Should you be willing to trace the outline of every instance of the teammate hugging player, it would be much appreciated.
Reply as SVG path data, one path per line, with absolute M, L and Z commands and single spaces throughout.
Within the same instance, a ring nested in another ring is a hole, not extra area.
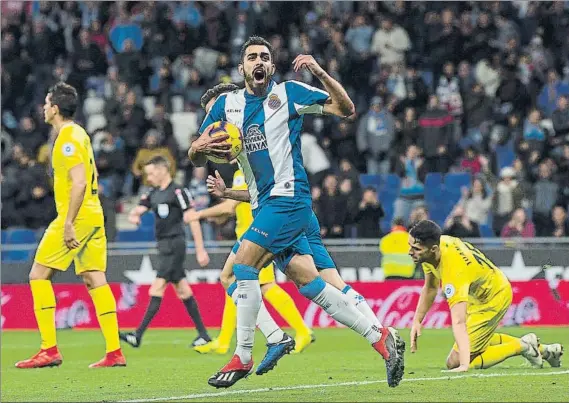
M 64 83 L 58 83 L 49 90 L 45 99 L 44 118 L 58 133 L 53 147 L 52 160 L 55 200 L 58 216 L 47 228 L 38 247 L 30 275 L 30 283 L 34 304 L 34 311 L 41 337 L 41 350 L 31 358 L 17 363 L 17 368 L 36 368 L 58 366 L 62 364 L 62 357 L 57 347 L 55 317 L 56 301 L 53 288 L 50 280 L 55 270 L 66 271 L 74 261 L 76 274 L 81 276 L 91 296 L 106 344 L 106 357 L 96 363 L 91 364 L 89 368 L 126 366 L 126 361 L 120 349 L 115 299 L 106 280 L 107 248 L 103 213 L 97 192 L 98 188 L 97 173 L 90 139 L 84 129 L 72 121 L 78 104 L 78 96 L 75 88 Z
M 271 45 L 261 37 L 252 37 L 243 45 L 239 70 L 245 78 L 245 89 L 219 96 L 200 128 L 201 137 L 193 143 L 189 154 L 198 162 L 206 154 L 226 155 L 227 151 L 220 147 L 218 141 L 209 137 L 208 126 L 217 121 L 228 121 L 239 127 L 243 133 L 245 153 L 241 153 L 237 159 L 244 174 L 250 196 L 242 201 L 250 201 L 253 211 L 254 221 L 243 237 L 236 254 L 233 269 L 238 284 L 237 325 L 237 349 L 231 361 L 208 381 L 212 386 L 229 387 L 252 372 L 253 367 L 252 352 L 255 324 L 262 296 L 259 284 L 259 270 L 273 259 L 278 260 L 304 296 L 315 302 L 336 320 L 354 330 L 367 339 L 386 361 L 388 384 L 397 387 L 403 375 L 403 360 L 400 341 L 394 329 L 379 328 L 348 301 L 347 297 L 320 277 L 314 263 L 313 254 L 307 235 L 310 230 L 312 211 L 310 190 L 300 151 L 300 138 L 303 113 L 325 113 L 347 118 L 354 113 L 354 106 L 342 86 L 328 75 L 310 55 L 300 55 L 293 62 L 295 71 L 305 68 L 312 72 L 324 85 L 326 92 L 295 81 L 276 83 L 271 79 L 275 70 Z
M 527 359 L 534 367 L 542 367 L 544 358 L 553 367 L 559 367 L 563 350 L 561 344 L 540 345 L 537 335 L 530 333 L 520 338 L 496 332 L 497 327 L 507 311 L 512 301 L 512 288 L 506 276 L 481 252 L 470 244 L 457 238 L 441 235 L 441 228 L 433 221 L 423 220 L 412 227 L 409 233 L 410 254 L 415 263 L 421 263 L 425 274 L 425 283 L 417 307 L 411 332 L 411 352 L 417 351 L 417 337 L 421 335 L 421 323 L 432 305 L 438 290 L 438 283 L 442 286 L 451 311 L 453 333 L 456 341 L 446 361 L 447 368 L 457 372 L 466 372 L 469 368 L 480 369 L 489 368 L 511 357 L 521 355 Z
M 135 332 L 127 333 L 121 333 L 120 338 L 134 347 L 140 346 L 144 332 L 160 308 L 166 287 L 169 282 L 173 284 L 177 295 L 184 305 L 196 327 L 198 335 L 191 345 L 196 346 L 203 345 L 211 341 L 203 322 L 197 304 L 190 287 L 185 277 L 184 263 L 186 254 L 186 239 L 183 225 L 186 221 L 190 226 L 195 244 L 197 262 L 203 267 L 209 263 L 209 257 L 205 249 L 200 225 L 196 222 L 190 222 L 189 215 L 193 211 L 192 204 L 193 199 L 188 189 L 177 186 L 173 181 L 170 172 L 169 162 L 164 157 L 158 156 L 146 162 L 144 170 L 148 180 L 154 188 L 147 194 L 142 196 L 138 205 L 130 212 L 129 221 L 135 225 L 139 225 L 143 214 L 150 210 L 157 216 L 155 223 L 159 264 L 156 278 L 148 291 L 151 299 L 142 322 Z

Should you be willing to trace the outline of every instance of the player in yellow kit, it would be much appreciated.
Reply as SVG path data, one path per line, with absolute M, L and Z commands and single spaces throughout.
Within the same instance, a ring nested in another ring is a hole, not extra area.
M 259 280 L 264 297 L 287 322 L 295 331 L 295 352 L 301 352 L 314 340 L 311 330 L 306 325 L 292 298 L 275 282 L 274 266 L 272 262 L 260 271 Z M 235 231 L 238 241 L 253 222 L 251 207 L 248 202 L 241 202 L 230 199 L 227 199 L 215 206 L 193 213 L 191 217 L 196 220 L 235 215 L 236 219 Z M 195 350 L 201 353 L 213 353 L 225 354 L 228 350 L 236 325 L 236 306 L 231 297 L 226 295 L 221 331 L 218 337 L 211 342 L 204 345 L 194 347 Z M 230 91 L 239 88 L 233 84 L 226 84 L 215 87 L 204 95 L 202 102 L 204 108 L 207 112 L 221 93 Z M 233 251 L 228 258 L 220 276 L 221 282 L 226 290 L 234 283 L 233 266 L 235 256 Z M 232 190 L 248 190 L 242 171 L 237 170 L 234 175 Z
M 50 124 L 58 134 L 53 145 L 52 162 L 55 198 L 57 217 L 47 228 L 39 245 L 29 277 L 34 304 L 34 311 L 41 336 L 41 350 L 29 359 L 16 363 L 17 368 L 35 368 L 59 366 L 63 360 L 57 346 L 55 319 L 56 300 L 50 279 L 55 270 L 64 271 L 74 262 L 76 274 L 81 276 L 90 293 L 106 344 L 106 356 L 97 363 L 91 364 L 89 368 L 121 366 L 126 366 L 126 361 L 120 349 L 115 299 L 106 280 L 107 248 L 103 213 L 97 192 L 98 188 L 97 175 L 90 139 L 84 129 L 72 121 L 79 100 L 75 88 L 64 83 L 59 83 L 50 89 L 45 99 L 44 112 L 45 122 Z
M 417 339 L 421 334 L 421 325 L 437 294 L 440 283 L 451 310 L 452 326 L 455 342 L 446 362 L 447 368 L 455 372 L 465 372 L 471 368 L 478 369 L 489 368 L 513 356 L 523 356 L 535 367 L 542 367 L 544 358 L 552 367 L 559 367 L 563 349 L 560 344 L 540 345 L 536 335 L 531 333 L 519 338 L 496 332 L 497 327 L 507 311 L 512 301 L 512 291 L 510 283 L 502 271 L 498 268 L 481 252 L 472 245 L 457 238 L 441 235 L 441 228 L 432 221 L 424 220 L 416 224 L 409 232 L 410 255 L 416 263 L 421 263 L 425 274 L 425 283 L 416 310 L 411 333 L 411 352 L 417 351 Z

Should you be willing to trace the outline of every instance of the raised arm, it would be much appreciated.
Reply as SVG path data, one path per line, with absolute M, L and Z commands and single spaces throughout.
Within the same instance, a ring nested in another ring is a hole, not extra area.
M 344 118 L 352 117 L 355 113 L 355 106 L 342 85 L 328 74 L 316 61 L 312 55 L 298 55 L 293 62 L 293 67 L 295 72 L 303 68 L 308 69 L 322 84 L 327 92 L 328 96 L 323 105 L 322 113 L 335 115 Z

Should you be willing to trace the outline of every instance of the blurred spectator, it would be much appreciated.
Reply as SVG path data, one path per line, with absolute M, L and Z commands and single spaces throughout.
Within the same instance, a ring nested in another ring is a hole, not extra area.
M 383 108 L 383 100 L 379 97 L 374 97 L 371 102 L 369 111 L 364 115 L 360 121 L 357 134 L 358 151 L 366 156 L 368 174 L 383 174 L 388 172 L 389 168 L 389 161 L 387 157 L 392 143 L 395 136 L 395 121 L 393 116 L 390 112 Z
M 30 117 L 23 117 L 20 121 L 20 129 L 14 139 L 14 142 L 22 145 L 23 149 L 27 150 L 32 156 L 36 156 L 40 146 L 45 142 L 46 138 L 44 134 L 37 129 L 34 120 Z
M 470 218 L 466 213 L 464 208 L 459 204 L 450 213 L 444 224 L 444 233 L 453 237 L 466 238 L 475 238 L 480 237 L 480 230 L 478 224 L 470 219 Z
M 72 73 L 69 77 L 69 83 L 74 86 L 80 93 L 84 91 L 86 79 L 92 76 L 106 75 L 107 67 L 107 63 L 101 50 L 96 44 L 92 42 L 89 31 L 83 28 L 79 33 L 79 38 L 74 45 L 74 50 L 72 58 Z
M 473 147 L 469 147 L 464 151 L 464 156 L 460 162 L 460 167 L 462 171 L 471 173 L 473 175 L 477 175 L 481 170 L 481 164 L 479 155 Z
M 466 135 L 461 141 L 461 147 L 464 148 L 470 145 L 481 146 L 483 139 L 481 128 L 482 125 L 490 120 L 492 111 L 492 103 L 489 97 L 484 92 L 482 86 L 478 83 L 474 83 L 465 98 L 464 110 L 465 118 Z
M 337 161 L 338 161 L 344 158 L 355 164 L 359 160 L 354 129 L 354 125 L 349 122 L 342 120 L 332 128 L 330 139 L 330 148 Z
M 188 187 L 193 198 L 193 207 L 198 211 L 205 209 L 209 206 L 211 198 L 207 189 L 206 181 L 207 177 L 207 168 L 203 167 L 195 167 L 192 172 L 192 176 L 189 182 Z M 201 225 L 203 237 L 205 241 L 211 241 L 215 239 L 214 231 L 211 223 L 205 220 L 202 220 Z M 190 239 L 193 239 L 190 231 Z
M 552 209 L 556 203 L 560 186 L 552 180 L 552 173 L 550 167 L 545 163 L 541 163 L 539 166 L 539 178 L 533 186 L 533 219 L 537 236 L 547 236 L 551 228 L 551 223 L 550 218 Z
M 127 161 L 123 150 L 117 145 L 117 141 L 112 134 L 105 132 L 100 146 L 100 150 L 95 154 L 95 160 L 99 176 L 98 180 L 103 189 L 103 195 L 111 200 L 117 200 L 121 192 L 124 180 L 124 176 L 127 171 Z
M 407 151 L 405 156 L 401 156 L 394 170 L 400 178 L 402 183 L 398 197 L 395 202 L 395 207 L 394 216 L 403 218 L 406 222 L 412 210 L 423 203 L 424 199 L 424 180 L 426 175 L 426 171 L 423 163 L 423 159 L 419 157 L 419 149 L 415 146 L 410 146 Z
M 496 54 L 491 57 L 489 56 L 484 58 L 477 63 L 475 69 L 475 76 L 478 83 L 482 85 L 487 96 L 491 98 L 494 98 L 501 83 L 500 70 L 500 56 Z
M 523 130 L 523 140 L 519 147 L 522 153 L 528 154 L 528 159 L 532 152 L 537 151 L 540 155 L 543 150 L 545 143 L 546 135 L 544 130 L 541 125 L 541 116 L 539 110 L 534 109 L 529 113 L 528 117 L 524 123 Z
M 437 172 L 446 173 L 450 165 L 450 149 L 452 142 L 452 128 L 453 118 L 449 115 L 448 111 L 440 107 L 438 97 L 433 95 L 429 100 L 429 104 L 427 110 L 420 116 L 419 120 L 420 132 L 418 145 L 422 150 L 427 172 Z
M 569 237 L 569 220 L 567 216 L 567 210 L 565 206 L 560 206 L 558 205 L 553 208 L 551 215 L 552 221 L 553 226 L 551 232 L 543 236 L 565 237 Z
M 156 104 L 154 108 L 154 112 L 151 119 L 151 123 L 152 127 L 162 134 L 164 138 L 165 145 L 169 148 L 174 156 L 178 159 L 178 157 L 181 152 L 177 141 L 174 135 L 173 127 L 165 108 L 164 104 Z
M 517 180 L 515 180 L 515 170 L 511 167 L 504 167 L 500 173 L 500 180 L 493 195 L 493 211 L 494 215 L 493 220 L 493 224 L 496 234 L 500 233 L 514 211 L 521 208 L 523 196 L 521 188 Z
M 301 148 L 304 165 L 310 177 L 310 183 L 320 185 L 325 175 L 329 172 L 331 165 L 322 147 L 319 145 L 316 137 L 310 133 L 304 132 L 301 136 Z
M 407 68 L 406 75 L 404 81 L 404 87 L 405 95 L 404 99 L 400 99 L 399 102 L 398 109 L 401 110 L 410 107 L 422 112 L 425 108 L 428 102 L 429 90 L 422 77 L 418 74 L 417 67 L 413 64 L 409 64 Z
M 504 226 L 501 232 L 501 237 L 506 238 L 518 237 L 527 238 L 531 238 L 535 237 L 535 231 L 534 224 L 527 217 L 525 211 L 521 208 L 517 208 L 513 213 L 511 218 Z
M 344 196 L 340 194 L 338 187 L 338 181 L 336 175 L 329 175 L 324 178 L 322 193 L 319 199 L 320 213 L 319 219 L 321 227 L 321 233 L 322 237 L 333 238 L 338 238 L 343 237 L 345 220 L 348 213 L 347 208 L 347 200 Z
M 356 215 L 355 220 L 358 229 L 357 234 L 358 238 L 379 238 L 381 233 L 380 228 L 380 219 L 384 216 L 384 212 L 375 189 L 376 188 L 368 187 L 364 191 L 358 207 L 358 211 Z
M 409 249 L 408 242 L 408 232 L 404 225 L 404 220 L 398 217 L 393 220 L 393 225 L 390 233 L 381 238 L 379 247 L 382 257 L 381 265 L 386 280 L 397 280 L 413 278 L 415 271 L 415 265 L 408 253 Z
M 99 182 L 99 186 L 98 190 L 99 198 L 103 210 L 104 218 L 104 223 L 106 235 L 108 242 L 114 242 L 116 237 L 117 230 L 116 225 L 116 199 L 106 196 L 111 193 L 105 186 L 103 183 Z
M 141 143 L 143 137 L 150 125 L 145 116 L 145 111 L 141 106 L 137 104 L 137 98 L 134 91 L 130 91 L 126 94 L 125 103 L 119 106 L 119 114 L 116 118 L 113 131 L 116 132 L 121 133 L 121 137 L 125 140 L 125 151 L 128 158 L 132 158 Z
M 468 218 L 479 225 L 487 224 L 490 209 L 492 204 L 492 196 L 488 194 L 485 186 L 481 179 L 474 179 L 470 190 L 464 186 L 461 190 L 462 192 L 462 197 L 459 202 L 459 205 L 464 208 L 465 214 Z
M 409 222 L 408 228 L 413 228 L 411 227 L 420 221 L 421 221 L 430 219 L 429 212 L 427 206 L 424 204 L 420 204 L 413 209 L 410 214 L 408 222 Z
M 407 149 L 412 145 L 417 145 L 419 138 L 419 127 L 415 108 L 409 107 L 405 109 L 403 119 L 395 122 L 396 133 L 392 148 L 392 153 L 396 156 L 404 154 Z
M 542 89 L 538 99 L 538 105 L 545 115 L 546 116 L 550 117 L 556 108 L 559 97 L 563 95 L 569 95 L 569 84 L 566 83 L 559 80 L 557 73 L 554 69 L 549 69 L 547 76 L 547 84 Z
M 170 173 L 174 178 L 176 171 L 176 161 L 168 147 L 164 146 L 162 142 L 163 138 L 157 130 L 151 128 L 144 138 L 142 146 L 138 151 L 132 165 L 132 172 L 135 178 L 142 179 L 142 183 L 145 188 L 149 186 L 143 169 L 146 162 L 157 156 L 162 156 L 168 160 L 170 164 Z M 145 189 L 140 189 L 141 194 Z
M 551 141 L 551 145 L 555 150 L 553 151 L 560 155 L 563 143 L 569 144 L 569 95 L 561 95 L 558 99 L 557 104 L 558 108 L 552 113 L 552 120 L 555 136 Z
M 372 53 L 378 56 L 378 65 L 384 66 L 382 65 L 392 66 L 396 64 L 404 64 L 405 60 L 405 52 L 411 48 L 411 44 L 407 33 L 404 28 L 394 24 L 392 18 L 389 16 L 385 16 L 381 23 L 381 28 L 376 31 L 373 37 L 371 48 Z
M 129 87 L 133 87 L 140 83 L 140 74 L 142 62 L 141 54 L 136 50 L 134 42 L 130 39 L 126 39 L 119 53 L 115 55 L 116 63 L 120 73 L 121 80 L 125 81 Z
M 455 72 L 455 65 L 451 62 L 446 62 L 443 68 L 443 75 L 439 78 L 437 87 L 436 88 L 436 92 L 441 108 L 446 110 L 452 116 L 456 118 L 463 116 L 463 102 L 460 90 L 460 81 Z

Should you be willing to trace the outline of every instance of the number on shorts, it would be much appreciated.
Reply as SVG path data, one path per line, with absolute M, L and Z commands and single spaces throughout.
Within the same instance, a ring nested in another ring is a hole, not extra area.
M 96 195 L 98 193 L 98 189 L 95 186 L 95 171 L 96 171 L 94 163 L 92 158 L 90 158 L 90 163 L 92 171 L 91 186 L 91 193 L 92 195 Z
M 492 270 L 497 270 L 497 267 L 478 249 L 468 242 L 463 242 L 467 248 L 471 251 L 474 258 L 477 262 L 480 265 L 488 268 Z

